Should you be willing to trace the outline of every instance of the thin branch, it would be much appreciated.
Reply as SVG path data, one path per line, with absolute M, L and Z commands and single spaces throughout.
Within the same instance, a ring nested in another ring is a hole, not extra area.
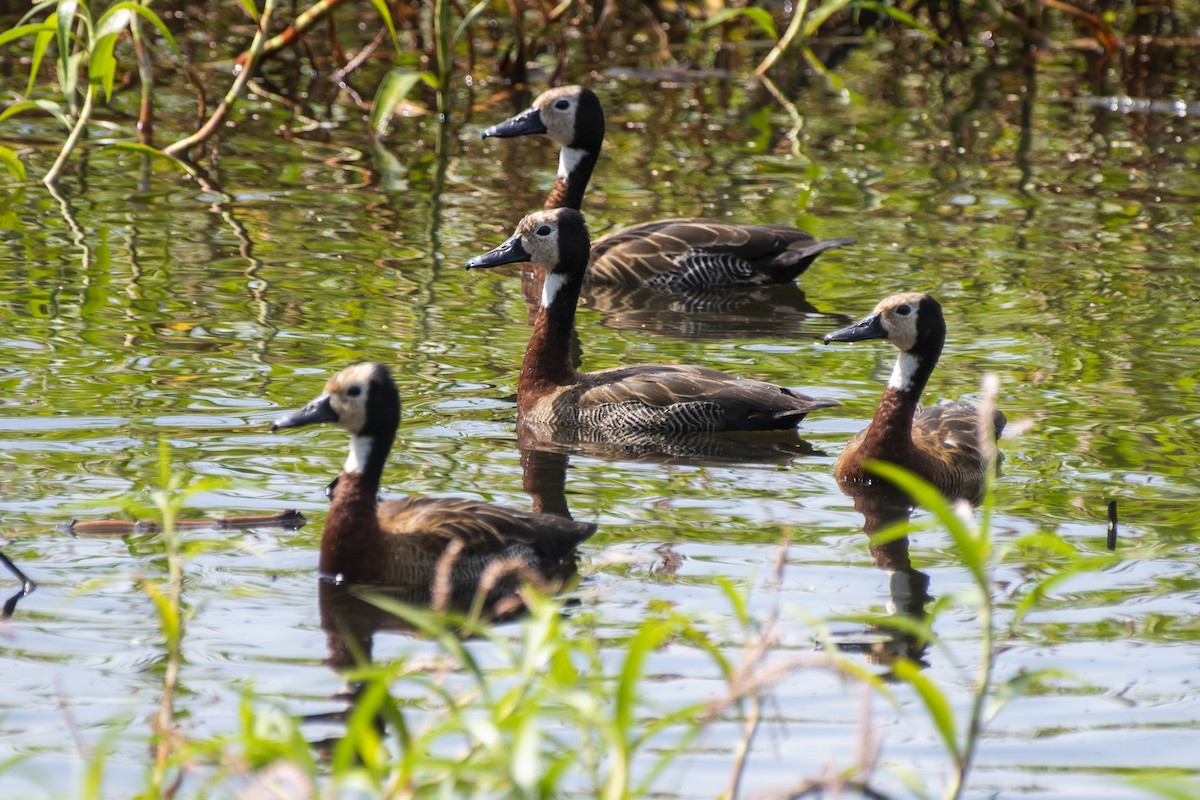
M 49 187 L 56 185 L 70 155 L 86 132 L 91 115 L 97 90 L 97 84 L 89 83 L 85 97 L 85 101 L 74 126 L 57 158 L 43 179 L 43 183 Z
M 235 60 L 235 64 L 240 67 L 257 60 L 261 57 L 268 57 L 291 45 L 296 41 L 323 17 L 327 15 L 340 4 L 341 0 L 321 0 L 296 17 L 295 21 L 281 33 L 267 41 L 261 48 L 261 52 L 257 56 L 253 51 L 253 47 L 248 51 L 238 56 Z
M 191 148 L 206 141 L 224 121 L 231 107 L 241 95 L 250 76 L 255 72 L 262 52 L 264 39 L 276 0 L 265 0 L 263 11 L 259 19 L 259 26 L 249 52 L 250 57 L 241 69 L 229 91 L 206 123 L 195 133 L 163 149 L 169 155 L 179 156 Z

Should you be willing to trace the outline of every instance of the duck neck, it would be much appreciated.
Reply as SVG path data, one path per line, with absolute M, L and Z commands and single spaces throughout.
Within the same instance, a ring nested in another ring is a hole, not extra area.
M 568 208 L 580 210 L 585 191 L 599 156 L 599 151 L 568 146 L 564 146 L 560 151 L 558 172 L 555 183 L 544 204 L 543 209 Z
M 373 555 L 375 544 L 383 534 L 379 525 L 376 507 L 382 472 L 395 435 L 395 427 L 389 430 L 377 431 L 370 435 L 360 434 L 352 437 L 350 452 L 337 483 L 322 537 L 319 570 L 330 577 L 343 576 L 351 580 L 373 580 L 369 574 L 364 574 L 379 559 Z
M 555 388 L 575 383 L 577 376 L 571 357 L 571 345 L 577 304 L 582 282 L 582 270 L 569 274 L 548 272 L 542 287 L 542 302 L 534 323 L 534 330 L 523 360 L 519 383 L 518 394 L 530 401 Z
M 939 342 L 936 347 L 902 352 L 897 359 L 891 377 L 870 424 L 864 446 L 872 445 L 886 451 L 910 447 L 912 440 L 912 425 L 921 395 L 937 362 L 941 347 Z M 870 456 L 870 447 L 865 455 Z

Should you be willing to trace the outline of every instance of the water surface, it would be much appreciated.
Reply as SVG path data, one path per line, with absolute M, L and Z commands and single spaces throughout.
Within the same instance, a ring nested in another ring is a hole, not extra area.
M 1002 410 L 1031 428 L 1005 445 L 998 514 L 999 544 L 1036 530 L 1052 531 L 1080 553 L 1103 553 L 1105 501 L 1118 497 L 1123 518 L 1118 565 L 1062 585 L 1004 649 L 1000 677 L 1051 666 L 1076 676 L 1006 708 L 984 738 L 971 795 L 1076 798 L 1134 796 L 1121 778 L 1140 769 L 1197 772 L 1200 714 L 1194 683 L 1200 650 L 1195 525 L 1200 319 L 1196 316 L 1200 132 L 1193 116 L 1070 100 L 1077 78 L 1063 65 L 948 78 L 883 69 L 866 49 L 842 67 L 850 97 L 813 86 L 787 89 L 804 119 L 792 142 L 793 119 L 754 82 L 736 78 L 676 86 L 590 75 L 610 117 L 606 150 L 585 208 L 594 232 L 674 214 L 797 224 L 822 237 L 855 236 L 857 245 L 825 254 L 800 281 L 718 309 L 594 294 L 578 320 L 586 368 L 655 361 L 700 363 L 842 401 L 800 426 L 807 452 L 783 463 L 665 463 L 571 454 L 564 493 L 572 515 L 601 524 L 583 548 L 578 608 L 599 636 L 620 641 L 659 600 L 703 621 L 736 653 L 741 641 L 719 579 L 753 585 L 752 609 L 781 612 L 777 660 L 817 651 L 812 619 L 884 611 L 919 578 L 871 554 L 855 504 L 837 490 L 830 468 L 843 443 L 869 419 L 895 353 L 882 343 L 822 348 L 818 340 L 895 291 L 930 291 L 946 308 L 950 339 L 925 399 L 977 399 L 982 372 L 1000 375 Z M 478 132 L 514 109 L 455 120 L 442 151 L 435 119 L 400 120 L 385 150 L 372 150 L 355 125 L 331 131 L 331 142 L 281 142 L 272 131 L 289 122 L 263 103 L 259 117 L 223 143 L 219 194 L 158 166 L 142 181 L 136 154 L 92 152 L 83 193 L 73 178 L 61 204 L 33 186 L 0 197 L 0 509 L 9 555 L 40 584 L 3 629 L 0 757 L 23 756 L 1 779 L 7 796 L 70 797 L 82 783 L 81 753 L 117 731 L 107 782 L 116 797 L 140 788 L 150 716 L 159 699 L 163 653 L 152 606 L 137 580 L 166 573 L 154 536 L 72 537 L 56 527 L 73 519 L 119 515 L 156 485 L 158 441 L 168 441 L 176 473 L 225 479 L 188 501 L 195 517 L 299 509 L 312 521 L 300 530 L 190 531 L 185 599 L 194 616 L 187 628 L 180 706 L 191 734 L 235 731 L 243 686 L 299 715 L 335 710 L 342 677 L 327 666 L 314 577 L 326 485 L 344 459 L 345 436 L 331 429 L 269 434 L 271 419 L 310 400 L 334 370 L 366 358 L 391 364 L 405 400 L 399 447 L 385 478 L 386 494 L 463 495 L 528 506 L 514 424 L 516 373 L 530 329 L 517 272 L 465 273 L 462 262 L 500 242 L 551 186 L 556 155 L 549 141 L 478 142 Z M 776 791 L 852 762 L 865 726 L 879 733 L 883 764 L 903 764 L 935 788 L 950 771 L 935 734 L 905 686 L 893 685 L 899 708 L 875 699 L 867 719 L 860 690 L 823 671 L 805 668 L 774 688 L 743 788 Z M 729 714 L 660 780 L 667 794 L 709 798 L 726 781 L 743 722 Z M 976 621 L 965 611 L 938 620 L 945 648 L 923 652 L 928 674 L 965 710 L 979 647 Z M 703 702 L 724 692 L 705 655 L 679 643 L 651 661 L 657 703 Z M 914 536 L 907 555 L 935 598 L 967 589 L 969 580 L 946 533 Z M 843 622 L 834 633 L 883 673 L 887 661 L 869 646 L 889 637 Z M 401 633 L 375 636 L 376 660 L 429 654 L 430 645 Z M 1004 598 L 1041 576 L 1043 565 L 1012 557 L 997 578 Z M 772 564 L 789 536 L 782 582 L 774 584 Z M 882 771 L 879 785 L 904 796 L 897 779 Z M 52 154 L 37 153 L 30 171 L 38 175 Z

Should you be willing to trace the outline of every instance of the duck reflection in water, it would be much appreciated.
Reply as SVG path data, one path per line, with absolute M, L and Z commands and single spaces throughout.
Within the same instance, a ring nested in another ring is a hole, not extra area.
M 913 567 L 910 556 L 908 535 L 876 539 L 876 534 L 909 522 L 914 509 L 910 499 L 901 491 L 885 485 L 864 485 L 842 484 L 843 491 L 852 498 L 855 510 L 863 515 L 863 531 L 870 537 L 869 548 L 876 566 L 890 576 L 888 612 L 923 624 L 927 618 L 926 606 L 929 601 L 929 575 Z M 861 635 L 841 637 L 837 643 L 843 651 L 863 653 L 870 662 L 888 666 L 903 658 L 922 666 L 928 666 L 923 657 L 928 647 L 927 639 L 916 634 L 907 626 L 888 626 L 885 622 L 869 626 Z

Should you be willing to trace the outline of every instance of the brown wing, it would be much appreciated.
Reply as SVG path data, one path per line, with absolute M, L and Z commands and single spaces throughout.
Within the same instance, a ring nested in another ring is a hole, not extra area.
M 841 239 L 818 242 L 808 232 L 785 225 L 736 225 L 705 218 L 662 220 L 633 226 L 602 237 L 593 243 L 588 278 L 590 282 L 651 286 L 655 288 L 681 291 L 736 285 L 757 285 L 792 281 L 823 251 L 854 241 Z
M 793 427 L 811 410 L 838 405 L 836 401 L 816 399 L 770 383 L 740 378 L 711 369 L 681 365 L 639 365 L 610 369 L 581 375 L 581 385 L 577 400 L 581 423 L 588 427 L 604 427 L 676 433 L 721 430 L 775 429 Z
M 986 461 L 979 442 L 980 422 L 979 409 L 959 402 L 921 408 L 914 417 L 912 438 L 915 450 L 923 455 L 930 468 L 930 480 L 944 493 L 952 497 L 963 497 L 976 502 L 982 490 Z M 994 435 L 997 440 L 1007 420 L 998 409 L 993 418 Z
M 526 545 L 539 556 L 556 558 L 564 555 L 595 531 L 596 526 L 553 515 L 515 509 L 466 498 L 405 498 L 384 502 L 378 506 L 379 521 L 385 531 L 396 536 L 412 537 L 413 545 L 427 552 L 440 553 L 451 540 L 461 540 L 464 545 L 463 556 L 498 555 L 514 545 Z

